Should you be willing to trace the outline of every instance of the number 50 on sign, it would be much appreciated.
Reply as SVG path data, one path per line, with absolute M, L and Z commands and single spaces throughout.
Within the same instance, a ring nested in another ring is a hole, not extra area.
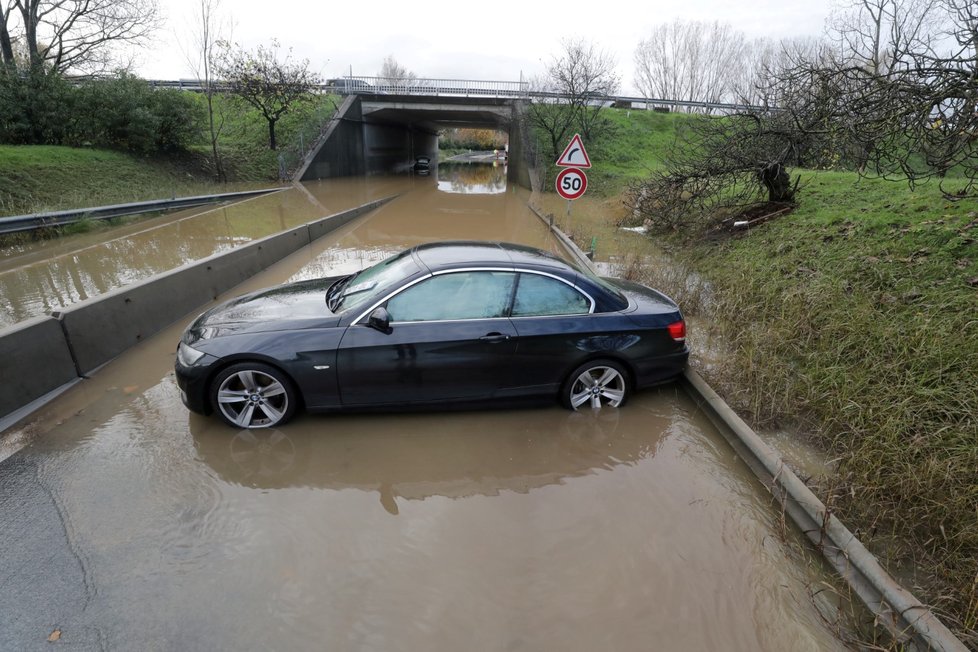
M 559 195 L 568 200 L 574 200 L 582 196 L 585 192 L 587 188 L 587 178 L 584 170 L 575 168 L 565 168 L 557 175 L 556 182 L 556 189 Z

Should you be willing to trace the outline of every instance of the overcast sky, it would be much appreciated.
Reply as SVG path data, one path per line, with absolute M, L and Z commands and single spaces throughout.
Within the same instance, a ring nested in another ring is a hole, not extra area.
M 249 48 L 274 38 L 300 58 L 309 58 L 311 68 L 326 78 L 353 75 L 376 75 L 386 55 L 393 55 L 399 63 L 419 76 L 512 81 L 540 74 L 551 57 L 560 51 L 561 38 L 584 37 L 617 58 L 624 93 L 634 92 L 632 58 L 635 47 L 655 25 L 679 19 L 728 22 L 751 38 L 762 36 L 780 38 L 821 34 L 832 0 L 754 0 L 750 2 L 715 0 L 637 0 L 633 2 L 497 0 L 480 4 L 467 0 L 324 2 L 223 0 L 221 11 L 233 24 L 233 40 Z M 136 71 L 145 78 L 175 79 L 193 76 L 179 45 L 194 22 L 192 15 L 199 0 L 159 0 L 167 20 L 152 46 L 140 53 Z

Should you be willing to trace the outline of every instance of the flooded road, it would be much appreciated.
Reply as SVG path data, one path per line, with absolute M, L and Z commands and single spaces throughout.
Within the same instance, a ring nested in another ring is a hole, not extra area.
M 808 591 L 824 579 L 819 570 L 796 560 L 795 536 L 781 534 L 779 513 L 713 428 L 675 386 L 639 393 L 624 409 L 577 413 L 546 406 L 531 410 L 301 416 L 280 431 L 237 431 L 184 410 L 171 372 L 175 344 L 188 318 L 144 342 L 54 403 L 17 434 L 31 443 L 0 464 L 0 649 L 51 649 L 49 635 L 71 649 L 586 650 L 830 650 L 842 647 L 823 626 Z M 402 197 L 311 245 L 236 289 L 234 293 L 361 265 L 411 244 L 441 238 L 503 239 L 557 249 L 518 191 L 479 193 L 445 191 L 435 177 L 414 180 Z
M 49 312 L 249 242 L 411 188 L 411 180 L 407 178 L 354 178 L 315 183 L 218 207 L 196 208 L 111 229 L 65 236 L 50 240 L 31 241 L 0 249 L 0 328 Z

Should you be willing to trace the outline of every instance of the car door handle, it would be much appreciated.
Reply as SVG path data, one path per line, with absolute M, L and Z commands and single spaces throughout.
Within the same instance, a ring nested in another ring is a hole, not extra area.
M 510 339 L 510 335 L 496 332 L 493 332 L 481 337 L 480 340 L 485 342 L 494 343 L 502 342 Z

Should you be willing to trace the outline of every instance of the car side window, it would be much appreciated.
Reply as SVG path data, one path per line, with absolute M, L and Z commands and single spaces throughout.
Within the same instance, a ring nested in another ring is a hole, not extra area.
M 512 313 L 512 317 L 584 314 L 590 312 L 590 301 L 582 293 L 565 283 L 546 276 L 522 273 L 518 284 Z
M 401 292 L 388 301 L 387 308 L 393 322 L 408 322 L 477 319 L 504 317 L 511 297 L 516 274 L 511 272 L 472 271 L 448 273 L 431 277 Z

